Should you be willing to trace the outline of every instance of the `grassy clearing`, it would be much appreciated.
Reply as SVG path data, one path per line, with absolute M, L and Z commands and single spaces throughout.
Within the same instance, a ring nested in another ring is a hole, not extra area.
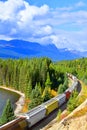
M 81 81 L 80 81 L 82 88 L 80 93 L 78 97 L 78 103 L 81 104 L 87 99 L 87 85 L 86 85 Z M 73 114 L 73 117 L 78 117 L 82 116 L 87 113 L 87 106 L 84 106 L 84 107 L 77 111 Z
M 81 81 L 80 81 L 82 88 L 80 93 L 78 97 L 78 100 L 79 104 L 83 103 L 87 98 L 87 85 L 86 85 Z
M 76 112 L 75 113 L 74 115 L 73 113 L 73 117 L 79 117 L 84 115 L 87 114 L 87 106 L 81 109 Z

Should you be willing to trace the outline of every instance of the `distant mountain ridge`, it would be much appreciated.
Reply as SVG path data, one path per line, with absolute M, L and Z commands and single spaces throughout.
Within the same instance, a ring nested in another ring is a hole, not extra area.
M 87 56 L 87 52 L 81 53 L 82 52 L 72 51 L 68 50 L 67 48 L 63 49 L 58 49 L 54 44 L 42 45 L 38 43 L 34 42 L 30 42 L 21 40 L 17 40 L 18 39 L 14 40 L 7 41 L 3 40 L 0 40 L 0 58 L 24 58 L 39 57 L 45 57 L 45 56 L 50 58 L 55 61 L 60 60 L 69 60 L 73 59 Z

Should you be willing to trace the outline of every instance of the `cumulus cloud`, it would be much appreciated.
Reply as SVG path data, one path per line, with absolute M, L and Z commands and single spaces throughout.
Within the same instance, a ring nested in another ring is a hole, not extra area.
M 56 8 L 53 9 L 48 6 L 49 5 L 45 5 L 39 6 L 41 7 L 31 5 L 27 2 L 24 0 L 9 0 L 2 2 L 1 0 L 0 3 L 0 39 L 11 39 L 15 38 L 38 42 L 42 44 L 47 44 L 51 43 L 55 44 L 58 48 L 63 48 L 76 49 L 76 48 L 80 50 L 82 49 L 84 50 L 85 49 L 87 45 L 86 46 L 87 37 L 86 39 L 87 29 L 87 10 L 83 10 L 79 7 L 83 7 L 87 5 L 81 1 L 75 4 L 68 7 Z
M 1 2 L 0 3 L 0 18 L 2 21 L 9 20 L 10 20 L 10 21 L 15 19 L 15 15 L 16 16 L 18 11 L 25 5 L 22 4 L 24 4 L 22 0 L 17 0 L 19 1 L 15 0 L 7 0 L 9 1 Z
M 26 35 L 27 37 L 28 33 L 32 35 L 33 35 L 33 33 L 36 29 L 37 28 L 36 25 L 37 20 L 33 20 L 36 19 L 38 17 L 46 15 L 46 14 L 49 10 L 49 7 L 46 5 L 40 6 L 42 7 L 31 6 L 26 2 L 22 0 L 9 0 L 5 2 L 0 2 L 0 34 L 3 34 L 7 35 L 7 34 L 11 36 L 11 34 L 14 38 L 15 34 L 17 36 L 21 36 L 20 32 L 21 33 L 24 33 L 24 37 Z M 48 25 L 44 25 L 43 29 L 43 33 L 50 33 L 51 29 L 52 28 Z M 40 32 L 41 28 L 39 31 Z M 42 35 L 42 30 L 41 33 Z M 23 34 L 22 35 L 23 37 Z

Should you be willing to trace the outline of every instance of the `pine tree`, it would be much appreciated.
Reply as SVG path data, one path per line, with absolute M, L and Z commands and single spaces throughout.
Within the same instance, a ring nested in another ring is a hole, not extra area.
M 75 90 L 72 94 L 68 102 L 67 106 L 67 110 L 70 112 L 71 112 L 79 105 L 77 100 L 78 92 Z
M 31 109 L 41 104 L 43 101 L 40 89 L 39 88 L 36 83 L 35 89 L 33 89 L 30 97 L 31 101 L 29 105 L 29 109 Z
M 47 74 L 47 78 L 45 84 L 46 87 L 51 87 L 52 83 L 50 79 L 50 76 L 48 71 Z
M 45 102 L 50 99 L 52 98 L 51 91 L 50 87 L 45 87 L 43 94 L 43 101 Z
M 4 109 L 0 120 L 0 124 L 2 124 L 2 125 L 14 119 L 15 118 L 13 108 L 12 108 L 10 100 L 8 98 L 6 105 Z
M 64 92 L 68 87 L 68 80 L 69 79 L 65 78 L 64 84 L 60 84 L 58 88 L 58 94 L 60 94 Z
M 63 92 L 63 85 L 61 83 L 58 88 L 58 94 L 64 93 Z
M 29 83 L 27 87 L 26 88 L 26 97 L 29 98 L 30 98 L 30 97 L 32 90 L 32 85 L 30 80 Z

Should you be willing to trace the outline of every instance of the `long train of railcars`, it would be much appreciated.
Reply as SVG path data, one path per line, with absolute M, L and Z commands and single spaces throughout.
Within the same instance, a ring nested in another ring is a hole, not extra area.
M 25 126 L 31 127 L 41 120 L 45 118 L 47 116 L 53 111 L 58 108 L 70 98 L 70 96 L 75 89 L 77 89 L 79 81 L 78 83 L 78 79 L 74 76 L 70 74 L 67 74 L 69 78 L 70 77 L 73 81 L 73 82 L 71 86 L 71 87 L 68 88 L 63 94 L 59 94 L 59 95 L 51 99 L 44 103 L 43 103 L 40 105 L 34 108 L 28 112 L 21 115 L 19 119 L 15 119 L 14 122 L 17 120 L 18 123 L 21 124 L 19 123 L 22 116 L 26 118 L 23 119 L 27 121 L 25 122 L 27 122 Z M 15 130 L 17 129 L 13 129 L 13 127 L 11 130 Z M 22 127 L 24 127 L 24 124 L 23 126 L 21 122 Z M 0 129 L 3 130 L 8 130 L 6 129 Z M 10 127 L 9 129 L 10 130 Z
M 33 126 L 35 124 L 46 117 L 47 116 L 53 111 L 58 108 L 70 98 L 70 96 L 75 89 L 77 89 L 78 85 L 78 81 L 76 77 L 70 74 L 67 75 L 71 78 L 72 78 L 73 82 L 71 86 L 72 87 L 70 87 L 62 94 L 57 95 L 59 96 L 55 96 L 55 97 L 40 105 L 36 107 L 28 112 L 24 114 L 29 125 L 27 126 L 29 127 Z
M 27 123 L 24 117 L 19 117 L 15 119 L 1 126 L 0 125 L 0 130 L 23 130 L 27 129 L 28 124 Z

